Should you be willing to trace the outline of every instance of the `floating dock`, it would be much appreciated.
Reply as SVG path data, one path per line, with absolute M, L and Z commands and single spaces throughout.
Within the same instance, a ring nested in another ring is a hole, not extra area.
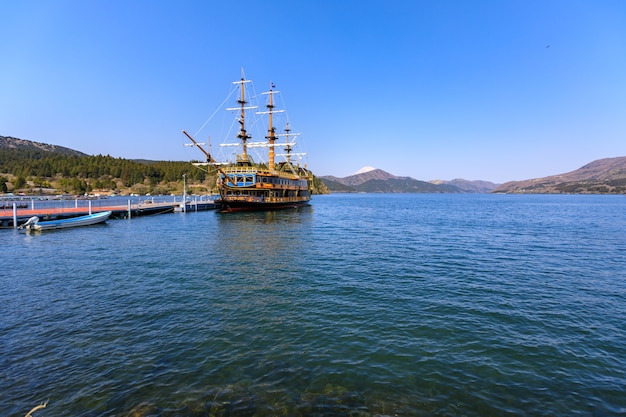
M 18 200 L 11 200 L 5 199 L 0 202 L 0 228 L 16 228 L 20 224 L 35 216 L 43 220 L 61 219 L 85 215 L 103 211 L 112 211 L 112 218 L 127 218 L 176 212 L 192 212 L 212 210 L 220 207 L 210 198 L 188 199 L 183 205 L 183 198 L 172 196 L 170 197 L 136 198 L 125 200 L 121 198 L 89 200 L 85 199 L 65 200 L 52 200 L 37 198 L 25 198 Z

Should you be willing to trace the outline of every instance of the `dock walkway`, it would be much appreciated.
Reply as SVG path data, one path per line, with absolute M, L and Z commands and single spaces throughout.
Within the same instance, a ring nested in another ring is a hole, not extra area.
M 0 203 L 0 228 L 14 228 L 31 217 L 37 216 L 42 220 L 60 219 L 86 215 L 98 212 L 107 211 L 112 211 L 112 218 L 130 218 L 140 216 L 170 213 L 176 211 L 192 212 L 215 209 L 217 205 L 210 199 L 188 200 L 183 209 L 182 198 L 178 197 L 179 201 L 176 201 L 176 196 L 156 198 L 138 199 L 137 198 L 124 200 L 123 198 L 91 200 L 49 200 L 27 199 L 15 201 L 9 201 L 5 200 Z

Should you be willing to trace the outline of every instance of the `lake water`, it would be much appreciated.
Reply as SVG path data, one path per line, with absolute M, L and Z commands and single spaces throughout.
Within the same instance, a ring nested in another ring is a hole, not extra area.
M 315 196 L 310 207 L 279 212 L 222 214 L 215 212 L 182 213 L 109 221 L 105 225 L 32 234 L 0 229 L 2 270 L 0 281 L 0 416 L 23 416 L 33 407 L 49 399 L 47 407 L 34 413 L 35 417 L 72 416 L 622 416 L 626 415 L 626 196 L 465 195 L 338 195 Z

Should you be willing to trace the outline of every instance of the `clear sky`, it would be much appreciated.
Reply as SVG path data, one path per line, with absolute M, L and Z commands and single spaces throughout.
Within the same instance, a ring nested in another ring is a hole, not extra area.
M 260 93 L 273 81 L 281 92 L 294 130 L 301 132 L 309 167 L 318 175 L 347 176 L 368 165 L 396 174 L 423 180 L 462 178 L 498 182 L 527 179 L 568 172 L 596 159 L 626 155 L 626 0 L 389 0 L 385 1 L 317 0 L 302 1 L 118 0 L 0 0 L 0 135 L 65 146 L 95 155 L 164 160 L 202 159 L 198 151 L 181 146 L 185 141 L 180 129 L 196 133 L 227 96 L 242 67 Z M 214 132 L 201 130 L 198 138 L 219 139 Z

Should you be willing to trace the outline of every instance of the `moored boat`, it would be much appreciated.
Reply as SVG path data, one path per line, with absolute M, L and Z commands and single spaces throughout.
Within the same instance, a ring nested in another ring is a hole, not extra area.
M 218 172 L 217 185 L 220 197 L 215 201 L 225 212 L 281 209 L 309 205 L 311 198 L 313 175 L 306 167 L 293 162 L 292 158 L 305 154 L 291 152 L 296 144 L 294 138 L 297 134 L 292 133 L 287 122 L 283 134 L 277 134 L 274 124 L 274 116 L 284 111 L 275 109 L 274 96 L 279 93 L 271 82 L 269 91 L 263 93 L 267 98 L 266 111 L 255 114 L 267 116 L 267 134 L 263 142 L 250 142 L 251 137 L 246 129 L 246 115 L 249 110 L 254 110 L 258 106 L 247 106 L 246 85 L 251 82 L 242 75 L 241 80 L 233 82 L 239 89 L 237 106 L 226 109 L 236 112 L 239 125 L 236 143 L 224 143 L 219 146 L 237 146 L 242 151 L 235 154 L 235 160 L 220 162 L 213 158 L 209 150 L 183 130 L 184 134 L 192 141 L 192 145 L 201 150 L 206 158 L 206 162 L 193 164 L 197 166 L 208 166 Z M 267 162 L 255 162 L 248 152 L 249 148 L 267 148 Z M 285 153 L 277 154 L 276 147 L 283 147 Z M 276 162 L 276 157 L 284 157 L 284 161 Z M 285 142 L 279 142 L 280 137 L 285 137 Z
M 104 222 L 111 216 L 112 212 L 110 211 L 105 211 L 87 215 L 57 220 L 39 221 L 39 217 L 35 216 L 31 217 L 28 221 L 18 227 L 20 229 L 31 230 L 36 231 L 58 229 L 92 225 Z

